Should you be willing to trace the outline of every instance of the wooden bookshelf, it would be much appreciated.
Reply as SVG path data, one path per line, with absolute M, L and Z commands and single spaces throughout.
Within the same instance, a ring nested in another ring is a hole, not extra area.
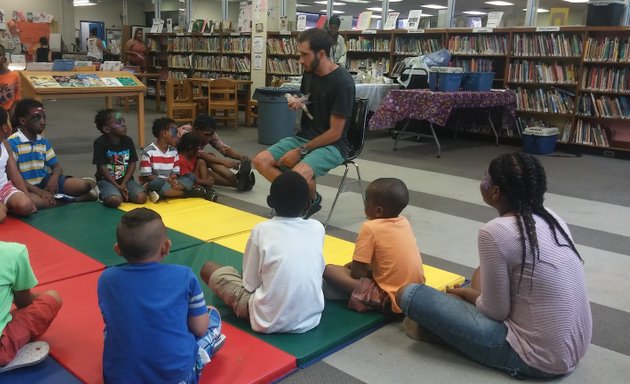
M 266 74 L 266 85 L 269 86 L 279 81 L 287 81 L 294 76 L 300 76 L 302 73 L 302 67 L 299 63 L 299 53 L 297 47 L 297 37 L 298 33 L 294 32 L 288 35 L 277 32 L 268 32 L 266 41 L 267 49 Z

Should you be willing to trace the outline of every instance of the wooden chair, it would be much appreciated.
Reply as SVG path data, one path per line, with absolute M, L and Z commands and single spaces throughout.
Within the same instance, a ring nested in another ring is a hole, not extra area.
M 167 116 L 178 123 L 192 123 L 196 117 L 197 105 L 192 98 L 192 92 L 190 83 L 182 79 L 168 78 L 166 85 L 166 92 Z
M 200 113 L 205 112 L 208 104 L 208 100 L 207 91 L 208 84 L 212 79 L 200 78 L 189 78 L 186 80 L 190 83 L 192 95 L 192 99 L 197 105 L 197 111 Z
M 247 127 L 248 126 L 252 126 L 257 123 L 258 109 L 258 101 L 253 99 L 250 99 L 247 107 L 249 110 L 249 114 L 245 114 L 249 116 L 249 118 L 246 122 Z
M 222 121 L 227 126 L 229 121 L 233 121 L 233 126 L 237 127 L 238 112 L 237 83 L 229 79 L 221 78 L 213 80 L 208 83 L 208 113 L 218 121 Z

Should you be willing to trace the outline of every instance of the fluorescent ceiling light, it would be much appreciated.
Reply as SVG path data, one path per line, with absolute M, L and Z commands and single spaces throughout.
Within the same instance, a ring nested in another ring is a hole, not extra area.
M 423 13 L 419 16 L 422 18 L 427 17 L 431 17 L 435 16 L 435 15 Z
M 371 18 L 376 19 L 380 19 L 383 17 L 380 15 L 371 15 Z
M 349 3 L 362 4 L 367 4 L 371 1 L 363 0 L 344 0 L 345 3 Z
M 329 3 L 325 0 L 321 0 L 323 1 L 317 1 L 313 2 L 316 4 L 320 4 L 325 5 Z M 346 5 L 345 3 L 341 2 L 333 2 L 333 5 L 336 6 L 342 6 Z
M 302 4 L 298 3 L 297 2 L 296 7 L 308 7 L 311 5 L 306 4 Z
M 503 1 L 486 1 L 485 3 L 490 5 L 499 6 L 513 6 L 514 4 L 509 2 Z M 590 0 L 585 0 L 588 1 Z
M 587 3 L 590 1 L 588 0 L 563 0 L 563 1 L 571 3 Z
M 341 14 L 345 13 L 344 11 L 336 10 L 332 10 L 333 14 Z M 325 9 L 323 10 L 320 11 L 320 12 L 325 14 L 328 11 Z
M 538 8 L 537 11 L 537 13 L 548 13 L 549 11 L 548 9 Z M 523 11 L 527 11 L 527 9 L 523 9 Z
M 462 13 L 470 15 L 484 15 L 488 14 L 486 12 L 476 11 L 463 11 Z
M 378 12 L 382 12 L 382 8 L 378 7 L 372 7 L 368 8 L 365 9 L 373 11 Z M 395 10 L 391 9 L 389 9 L 389 12 L 395 12 Z
M 97 4 L 95 3 L 90 2 L 90 0 L 73 0 L 73 6 L 77 7 L 84 6 L 93 6 Z
M 440 5 L 433 4 L 429 4 L 427 5 L 421 5 L 421 7 L 433 9 L 439 9 L 437 10 L 443 9 L 447 9 L 448 7 Z
M 389 0 L 389 4 L 390 3 L 402 2 L 404 0 Z

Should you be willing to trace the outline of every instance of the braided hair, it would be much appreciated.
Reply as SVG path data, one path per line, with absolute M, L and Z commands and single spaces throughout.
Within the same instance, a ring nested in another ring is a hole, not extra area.
M 536 227 L 533 215 L 541 217 L 548 225 L 558 246 L 571 248 L 578 258 L 583 261 L 570 237 L 554 217 L 544 208 L 543 201 L 547 186 L 546 175 L 545 171 L 538 159 L 530 154 L 520 152 L 511 154 L 503 154 L 493 160 L 490 164 L 488 171 L 495 185 L 499 187 L 501 193 L 507 200 L 510 206 L 514 210 L 519 231 L 522 249 L 520 282 L 522 278 L 527 257 L 527 241 L 530 249 L 533 276 L 536 261 L 540 261 L 540 253 L 538 245 Z M 566 243 L 559 243 L 558 232 L 562 235 Z

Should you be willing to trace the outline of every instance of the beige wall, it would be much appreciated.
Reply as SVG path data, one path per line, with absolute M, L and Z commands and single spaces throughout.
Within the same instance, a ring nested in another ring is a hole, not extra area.
M 221 0 L 191 0 L 191 5 L 192 19 L 202 19 L 221 20 L 221 10 L 222 4 Z M 233 25 L 238 22 L 239 2 L 231 1 L 228 4 L 228 19 L 232 21 Z M 176 0 L 161 0 L 161 11 L 177 11 L 183 4 Z M 154 7 L 150 0 L 145 3 L 145 11 L 153 11 Z

